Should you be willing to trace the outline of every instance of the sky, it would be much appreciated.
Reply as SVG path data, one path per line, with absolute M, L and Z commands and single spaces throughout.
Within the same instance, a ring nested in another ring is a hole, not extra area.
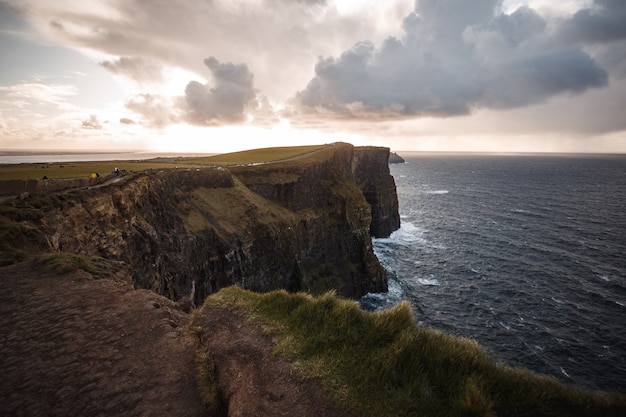
M 0 150 L 96 150 L 211 153 L 265 147 L 338 142 L 389 147 L 395 151 L 561 152 L 626 153 L 626 0 L 221 0 L 0 0 Z

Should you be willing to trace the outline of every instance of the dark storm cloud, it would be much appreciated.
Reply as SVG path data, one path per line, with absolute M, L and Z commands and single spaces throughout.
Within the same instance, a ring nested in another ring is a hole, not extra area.
M 195 81 L 188 82 L 185 91 L 186 116 L 189 122 L 202 125 L 223 122 L 235 122 L 243 120 L 245 107 L 255 104 L 256 93 L 254 88 L 253 75 L 245 64 L 221 63 L 213 56 L 204 60 L 206 66 L 211 72 L 213 76 L 213 86 Z
M 595 0 L 592 7 L 580 10 L 574 14 L 572 18 L 564 24 L 561 30 L 561 35 L 576 41 L 595 43 L 597 42 L 602 43 L 626 39 L 626 2 L 622 0 Z
M 163 80 L 160 66 L 142 57 L 121 57 L 117 60 L 111 61 L 104 61 L 99 64 L 114 74 L 127 76 L 138 82 L 158 82 Z
M 510 14 L 497 13 L 501 2 L 494 0 L 473 1 L 457 0 L 419 0 L 414 11 L 404 19 L 402 39 L 390 37 L 378 49 L 370 42 L 360 42 L 337 58 L 320 58 L 315 68 L 315 76 L 304 90 L 296 94 L 296 101 L 304 111 L 327 112 L 353 116 L 369 116 L 378 115 L 400 117 L 423 115 L 449 116 L 467 114 L 474 108 L 513 108 L 546 101 L 550 97 L 565 93 L 581 93 L 588 89 L 608 85 L 608 73 L 577 43 L 563 40 L 563 35 L 549 30 L 549 25 L 537 12 L 525 6 Z M 608 9 L 615 9 L 619 14 L 624 7 L 618 1 L 598 0 L 588 15 L 580 11 L 562 26 L 577 27 L 591 37 L 592 18 L 608 17 Z M 612 28 L 602 37 L 596 33 L 593 39 L 606 39 L 621 36 L 619 30 Z

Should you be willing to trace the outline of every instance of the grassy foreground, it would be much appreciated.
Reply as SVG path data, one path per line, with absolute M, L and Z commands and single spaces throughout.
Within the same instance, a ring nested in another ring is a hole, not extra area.
M 341 299 L 331 293 L 318 297 L 279 291 L 263 294 L 249 292 L 233 286 L 209 297 L 199 313 L 212 306 L 226 306 L 263 325 L 276 341 L 276 353 L 291 361 L 304 378 L 315 378 L 337 402 L 356 414 L 364 416 L 626 416 L 626 395 L 587 391 L 564 385 L 554 378 L 535 374 L 527 370 L 510 368 L 497 363 L 472 340 L 455 337 L 416 325 L 409 304 L 405 303 L 385 312 L 370 313 L 362 311 L 355 302 Z

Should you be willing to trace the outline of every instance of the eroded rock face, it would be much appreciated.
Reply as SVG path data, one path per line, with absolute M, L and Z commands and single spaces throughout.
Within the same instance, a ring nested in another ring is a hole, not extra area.
M 135 287 L 149 289 L 175 300 L 189 296 L 197 306 L 208 295 L 226 286 L 235 285 L 257 291 L 281 289 L 319 293 L 333 289 L 343 296 L 359 297 L 369 292 L 387 291 L 386 274 L 373 253 L 371 236 L 386 236 L 399 227 L 398 206 L 395 186 L 387 165 L 389 150 L 385 148 L 356 148 L 346 144 L 337 144 L 314 154 L 281 163 L 233 168 L 176 169 L 145 172 L 126 177 L 125 181 L 101 188 L 67 193 L 47 208 L 42 208 L 44 215 L 33 223 L 44 233 L 51 250 L 94 255 L 127 262 Z
M 353 159 L 353 167 L 354 181 L 361 190 L 372 209 L 372 218 L 370 232 L 374 237 L 387 237 L 400 227 L 400 221 L 396 188 L 394 178 L 390 174 L 388 163 L 389 159 L 389 149 L 376 147 L 359 147 L 354 150 L 356 155 Z

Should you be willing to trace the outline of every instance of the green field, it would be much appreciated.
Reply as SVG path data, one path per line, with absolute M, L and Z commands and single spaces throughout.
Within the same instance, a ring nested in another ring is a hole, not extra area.
M 136 172 L 151 169 L 159 169 L 183 167 L 200 167 L 218 165 L 238 165 L 274 162 L 292 158 L 322 149 L 330 145 L 315 145 L 313 146 L 283 147 L 255 149 L 241 152 L 215 155 L 207 157 L 191 157 L 159 158 L 143 160 L 119 161 L 106 161 L 20 164 L 0 164 L 0 180 L 29 180 L 46 178 L 55 179 L 89 178 L 92 174 L 96 173 L 102 176 L 111 173 L 115 167 L 130 172 Z

